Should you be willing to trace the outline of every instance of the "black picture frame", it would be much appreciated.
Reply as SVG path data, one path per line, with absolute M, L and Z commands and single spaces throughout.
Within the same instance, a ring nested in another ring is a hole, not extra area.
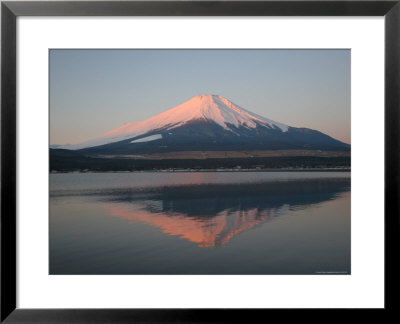
M 111 309 L 16 309 L 16 206 L 17 175 L 16 170 L 16 50 L 16 19 L 20 16 L 385 16 L 385 305 L 384 309 L 367 310 L 344 310 L 348 313 L 353 311 L 370 319 L 376 316 L 381 320 L 383 315 L 396 312 L 399 283 L 398 269 L 395 265 L 399 254 L 399 231 L 400 227 L 399 214 L 399 163 L 400 147 L 399 143 L 400 109 L 400 0 L 390 1 L 320 1 L 278 1 L 269 0 L 265 1 L 94 1 L 2 1 L 1 6 L 1 318 L 1 322 L 10 323 L 113 323 L 172 322 L 176 323 L 217 322 L 242 322 L 244 318 L 249 322 L 267 321 L 267 315 L 281 315 L 283 310 L 269 309 Z M 310 311 L 321 313 L 322 310 L 297 310 L 297 314 L 306 317 L 310 316 Z M 323 310 L 333 315 L 333 310 Z M 315 317 L 321 321 L 324 317 Z M 324 313 L 316 316 L 326 316 Z

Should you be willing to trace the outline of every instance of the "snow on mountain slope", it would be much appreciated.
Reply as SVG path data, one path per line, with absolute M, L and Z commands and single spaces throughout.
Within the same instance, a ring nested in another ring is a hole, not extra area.
M 154 135 L 153 135 L 142 138 L 131 141 L 131 143 L 139 143 L 152 141 L 163 138 L 161 134 L 156 134 Z
M 288 126 L 271 120 L 252 113 L 242 108 L 223 97 L 218 95 L 200 95 L 192 98 L 184 103 L 153 117 L 143 121 L 127 123 L 118 128 L 108 132 L 96 139 L 76 145 L 69 146 L 68 149 L 79 149 L 101 145 L 120 141 L 146 134 L 153 131 L 168 130 L 178 127 L 190 122 L 202 120 L 207 121 L 212 121 L 229 131 L 233 131 L 231 127 L 236 127 L 243 126 L 249 128 L 254 128 L 258 126 L 262 126 L 284 132 L 288 132 Z

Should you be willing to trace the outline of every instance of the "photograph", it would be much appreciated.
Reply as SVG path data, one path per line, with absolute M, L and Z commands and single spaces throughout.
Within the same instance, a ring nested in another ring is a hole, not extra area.
M 49 275 L 351 275 L 351 49 L 65 49 L 51 48 L 49 55 Z

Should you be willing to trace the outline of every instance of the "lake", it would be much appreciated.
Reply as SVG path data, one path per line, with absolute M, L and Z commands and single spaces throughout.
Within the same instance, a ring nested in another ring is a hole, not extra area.
M 144 172 L 122 173 L 68 173 L 50 174 L 49 274 L 351 274 L 351 261 L 350 172 L 237 172 Z

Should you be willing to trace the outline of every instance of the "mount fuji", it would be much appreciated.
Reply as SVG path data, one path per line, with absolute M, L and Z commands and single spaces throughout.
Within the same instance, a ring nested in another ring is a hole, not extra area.
M 199 95 L 173 108 L 144 121 L 127 123 L 93 140 L 74 145 L 57 146 L 57 148 L 73 150 L 88 154 L 103 155 L 190 151 L 232 151 L 255 150 L 311 150 L 350 151 L 350 145 L 335 139 L 319 131 L 306 128 L 292 127 L 255 114 L 218 95 Z

